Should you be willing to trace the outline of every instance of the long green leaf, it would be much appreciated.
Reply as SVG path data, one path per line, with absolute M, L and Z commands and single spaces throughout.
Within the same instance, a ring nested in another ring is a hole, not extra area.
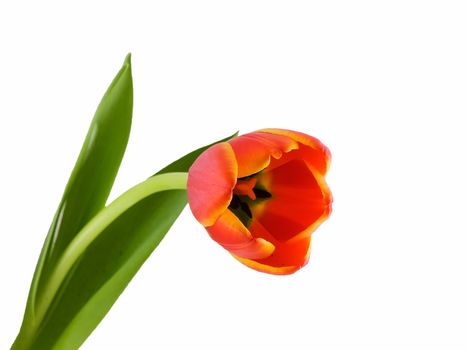
M 35 320 L 35 306 L 54 266 L 69 243 L 87 222 L 104 207 L 113 184 L 125 150 L 129 136 L 131 125 L 133 102 L 133 91 L 131 67 L 131 57 L 129 54 L 125 60 L 123 66 L 114 79 L 100 103 L 92 121 L 83 146 L 69 180 L 49 231 L 40 256 L 32 282 L 27 304 L 23 323 L 26 327 Z
M 19 335 L 12 349 L 63 349 L 70 350 L 77 349 L 85 340 L 102 319 L 150 254 L 157 246 L 187 203 L 186 191 L 176 189 L 154 192 L 151 183 L 156 183 L 161 177 L 170 178 L 179 175 L 165 174 L 152 177 L 121 196 L 94 217 L 76 237 L 80 240 L 86 230 L 93 239 L 86 243 L 85 249 L 75 249 L 80 251 L 77 257 L 72 253 L 72 261 L 59 262 L 59 266 L 65 266 L 64 273 L 59 272 L 52 275 L 53 285 L 59 285 L 56 294 L 53 287 L 45 292 L 51 293 L 50 302 L 45 301 L 45 308 L 40 314 L 41 319 L 39 324 L 34 325 L 33 330 Z M 171 171 L 187 172 L 194 160 L 210 145 L 199 149 L 178 160 L 162 170 L 157 174 L 162 174 Z M 116 214 L 117 202 L 129 204 L 128 208 Z M 132 193 L 139 192 L 148 194 L 136 200 Z M 105 225 L 98 224 L 114 214 L 116 215 Z M 69 247 L 76 245 L 74 240 Z M 78 247 L 84 247 L 78 242 Z M 230 137 L 218 142 L 230 139 Z M 58 280 L 53 277 L 58 276 Z

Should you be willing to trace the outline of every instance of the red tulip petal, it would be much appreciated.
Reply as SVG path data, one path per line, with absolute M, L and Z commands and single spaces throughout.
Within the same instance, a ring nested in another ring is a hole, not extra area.
M 311 248 L 311 236 L 302 237 L 299 241 L 295 239 L 287 242 L 278 242 L 264 227 L 259 221 L 253 219 L 250 226 L 250 230 L 253 236 L 262 238 L 273 243 L 276 248 L 270 256 L 262 259 L 259 258 L 255 259 L 242 257 L 232 254 L 237 259 L 244 264 L 256 270 L 272 274 L 280 275 L 293 273 L 305 265 L 306 265 L 309 259 Z
M 324 175 L 329 168 L 331 158 L 331 154 L 328 148 L 317 139 L 309 135 L 300 132 L 282 129 L 261 129 L 260 132 L 268 133 L 276 135 L 280 135 L 291 138 L 293 140 L 301 144 L 299 150 L 295 152 L 291 152 L 289 155 L 290 157 L 303 159 L 310 165 Z M 277 166 L 282 164 L 288 160 L 282 158 L 281 162 L 276 165 Z
M 232 147 L 227 143 L 220 143 L 211 147 L 200 155 L 193 164 L 189 170 L 187 186 L 188 201 L 193 214 L 198 221 L 205 226 L 209 226 L 215 223 L 219 216 L 227 209 L 232 198 L 232 192 L 237 180 L 237 165 Z
M 327 185 L 323 176 L 311 169 L 314 173 L 315 178 L 318 184 L 322 191 L 323 197 L 323 208 L 321 216 L 317 218 L 314 222 L 299 234 L 289 240 L 289 242 L 302 239 L 306 236 L 310 236 L 330 215 L 332 211 L 332 206 L 333 198 L 328 186 Z
M 254 238 L 250 232 L 230 210 L 226 210 L 219 218 L 214 225 L 206 228 L 210 236 L 214 240 L 230 252 L 243 258 L 256 259 L 264 258 L 270 256 L 275 248 L 270 242 L 262 238 Z
M 271 133 L 257 132 L 253 132 L 233 139 L 229 141 L 234 151 L 237 160 L 238 168 L 238 177 L 241 178 L 257 173 L 269 165 L 271 156 L 276 159 L 281 158 L 283 154 L 299 148 L 298 144 L 291 138 L 279 135 L 275 135 Z
M 247 266 L 261 272 L 279 275 L 290 274 L 295 272 L 299 269 L 307 264 L 311 250 L 311 236 L 306 236 L 299 240 L 295 240 L 283 243 L 278 242 L 275 246 L 276 248 L 274 252 L 268 257 L 261 259 L 246 258 L 233 254 L 234 257 Z M 259 222 L 254 221 L 249 229 L 256 235 L 272 238 L 271 236 Z
M 326 219 L 330 212 L 332 199 L 331 195 L 322 175 L 315 170 L 309 168 L 305 162 L 296 159 L 272 170 L 268 168 L 257 176 L 258 180 L 272 195 L 269 199 L 251 207 L 254 218 L 259 221 L 274 238 L 281 242 L 285 242 L 299 234 L 310 236 L 312 231 L 318 227 L 320 223 Z

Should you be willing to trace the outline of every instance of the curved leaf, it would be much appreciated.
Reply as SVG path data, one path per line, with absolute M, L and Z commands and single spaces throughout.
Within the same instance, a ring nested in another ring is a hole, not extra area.
M 101 228 L 92 234 L 93 239 L 76 259 L 71 268 L 61 277 L 57 294 L 52 291 L 51 300 L 38 323 L 20 333 L 12 349 L 64 349 L 68 350 L 77 349 L 85 340 L 102 319 L 150 254 L 157 246 L 187 203 L 186 190 L 168 190 L 160 192 L 151 193 L 133 203 L 106 226 L 94 225 Z M 121 196 L 95 216 L 77 236 L 102 217 L 110 215 L 117 201 L 129 203 L 131 199 L 129 193 L 138 188 L 144 188 L 149 183 L 159 177 L 169 177 L 173 174 L 152 177 Z M 159 172 L 164 174 L 169 170 L 187 171 L 193 162 L 209 145 L 201 148 L 181 158 Z

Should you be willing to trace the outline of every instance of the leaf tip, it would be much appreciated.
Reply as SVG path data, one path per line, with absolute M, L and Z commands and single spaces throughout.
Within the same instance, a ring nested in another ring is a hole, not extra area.
M 127 54 L 124 61 L 124 66 L 128 66 L 131 67 L 131 52 Z

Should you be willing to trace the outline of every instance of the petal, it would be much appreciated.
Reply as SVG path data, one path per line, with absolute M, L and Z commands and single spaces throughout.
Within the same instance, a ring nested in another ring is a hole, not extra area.
M 237 177 L 237 165 L 233 151 L 230 145 L 224 142 L 215 145 L 209 148 L 198 157 L 189 170 L 187 186 L 188 201 L 193 214 L 198 221 L 205 226 L 209 226 L 213 224 L 222 213 L 227 210 L 229 204 L 232 198 L 232 191 L 235 186 Z
M 249 259 L 232 254 L 235 258 L 247 266 L 261 272 L 279 275 L 290 274 L 295 272 L 308 263 L 311 250 L 311 235 L 298 240 L 291 241 L 284 243 L 278 243 L 274 252 L 269 257 L 261 259 Z M 256 226 L 255 230 L 260 231 L 265 229 L 263 228 L 258 228 L 261 226 Z M 262 235 L 268 236 L 267 232 Z
M 323 197 L 323 210 L 321 216 L 315 220 L 312 224 L 299 234 L 292 238 L 290 241 L 300 240 L 306 236 L 310 236 L 331 214 L 332 210 L 333 197 L 331 192 L 325 181 L 324 177 L 313 169 L 310 169 L 314 174 L 316 180 L 319 185 L 322 191 Z
M 293 157 L 303 159 L 317 170 L 324 175 L 330 167 L 331 154 L 329 149 L 316 138 L 300 132 L 283 129 L 263 129 L 258 131 L 261 132 L 277 135 L 281 135 L 289 138 L 301 144 L 300 148 Z
M 229 141 L 234 151 L 238 166 L 238 177 L 241 178 L 257 173 L 269 165 L 271 156 L 276 159 L 281 158 L 283 154 L 299 148 L 298 143 L 291 138 L 279 135 L 275 135 L 271 133 L 257 132 L 250 133 L 240 136 Z
M 214 225 L 206 228 L 210 236 L 214 240 L 230 252 L 243 258 L 256 259 L 264 258 L 270 256 L 275 248 L 270 242 L 262 238 L 254 238 L 250 232 L 230 210 L 226 210 L 219 218 Z
M 308 236 L 329 216 L 331 209 L 332 197 L 322 175 L 315 170 L 308 167 L 306 163 L 301 160 L 295 159 L 287 163 L 271 170 L 268 168 L 257 176 L 259 184 L 265 187 L 271 194 L 271 198 L 251 207 L 252 214 L 277 241 L 285 242 L 300 234 L 302 236 Z

